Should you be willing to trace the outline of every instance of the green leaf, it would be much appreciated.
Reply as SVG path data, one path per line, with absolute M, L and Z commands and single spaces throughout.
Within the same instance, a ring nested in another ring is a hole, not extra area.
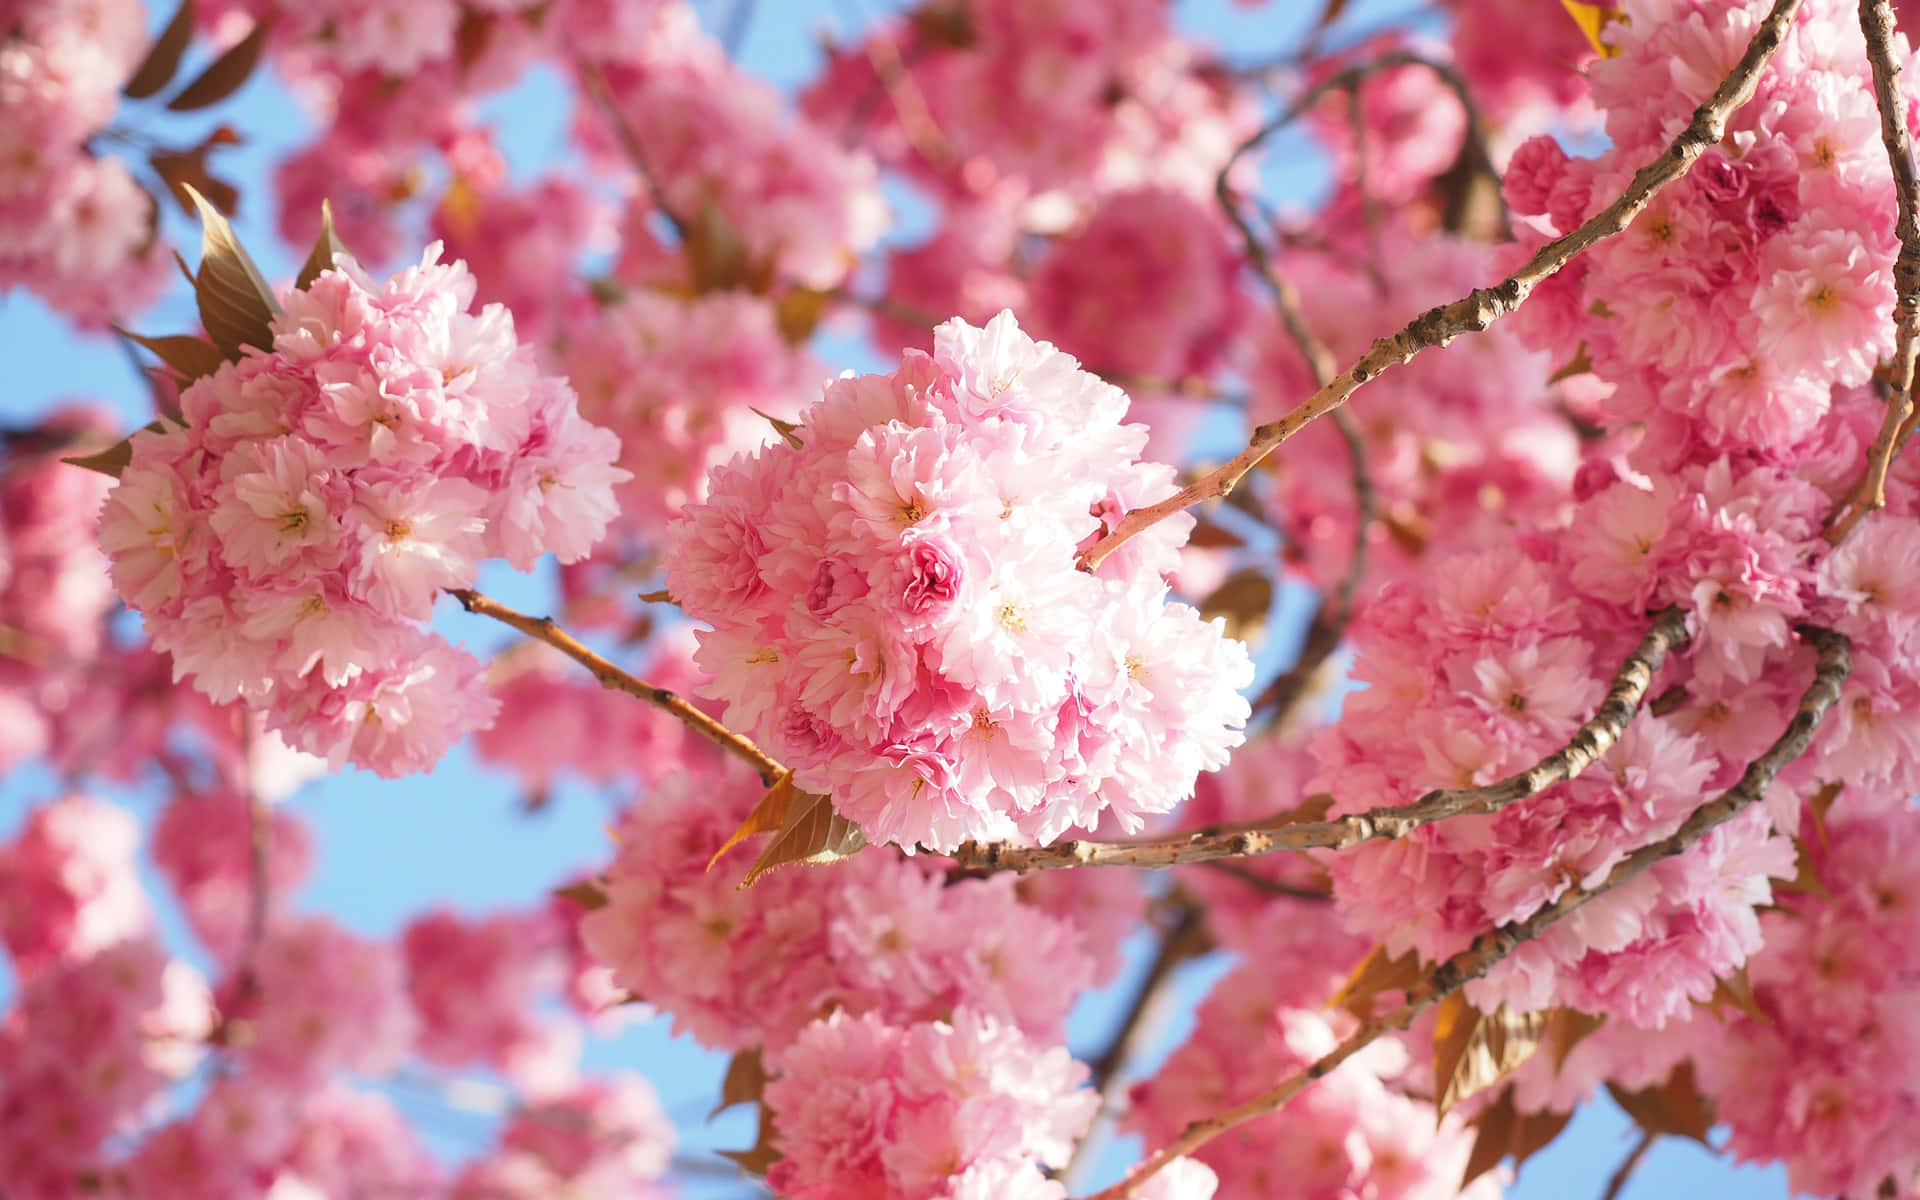
M 824 864 L 850 856 L 866 845 L 861 827 L 834 812 L 828 797 L 804 792 L 796 792 L 782 828 L 764 850 L 740 886 L 747 887 L 775 867 L 793 863 Z
M 123 93 L 129 99 L 142 99 L 157 93 L 173 79 L 185 50 L 190 43 L 195 23 L 194 0 L 183 0 L 176 12 L 124 86 Z
M 237 238 L 228 220 L 190 185 L 186 189 L 196 208 L 203 228 L 201 265 L 193 280 L 202 322 L 213 342 L 228 361 L 238 361 L 243 347 L 272 348 L 271 320 L 281 310 L 270 287 Z
M 215 373 L 224 360 L 218 348 L 201 338 L 188 335 L 173 335 L 151 338 L 137 334 L 116 325 L 115 332 L 154 354 L 187 383 Z
M 201 74 L 188 84 L 165 105 L 168 110 L 180 112 L 202 109 L 227 98 L 243 86 L 259 62 L 270 22 L 260 21 L 248 34 L 213 61 Z
M 338 257 L 351 254 L 338 237 L 335 230 L 329 201 L 322 199 L 322 229 L 295 282 L 295 288 L 305 292 L 323 271 L 333 268 Z

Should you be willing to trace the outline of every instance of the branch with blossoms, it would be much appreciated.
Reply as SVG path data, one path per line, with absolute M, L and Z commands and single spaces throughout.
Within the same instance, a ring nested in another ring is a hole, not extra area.
M 1128 1200 L 1159 1170 L 1245 1121 L 1274 1112 L 1388 1032 L 1407 1030 L 1420 1016 L 1470 982 L 1479 979 L 1516 950 L 1595 899 L 1636 878 L 1661 861 L 1685 853 L 1709 833 L 1759 802 L 1781 769 L 1805 751 L 1826 714 L 1837 703 L 1852 666 L 1849 640 L 1842 634 L 1823 628 L 1802 626 L 1797 633 L 1818 652 L 1813 680 L 1802 694 L 1793 717 L 1773 744 L 1746 767 L 1736 785 L 1698 807 L 1674 834 L 1629 853 L 1597 885 L 1567 891 L 1526 918 L 1491 930 L 1435 969 L 1425 981 L 1411 989 L 1403 1003 L 1383 1015 L 1366 1021 L 1340 1044 L 1305 1068 L 1245 1103 L 1190 1125 L 1182 1135 L 1144 1160 L 1118 1184 L 1089 1196 L 1086 1200 Z
M 749 738 L 735 732 L 674 691 L 641 680 L 595 652 L 548 617 L 530 617 L 471 589 L 460 588 L 448 590 L 467 612 L 491 618 L 536 641 L 547 644 L 588 669 L 605 688 L 626 693 L 663 710 L 754 769 L 766 786 L 772 787 L 788 770 L 759 749 Z
M 1129 841 L 1069 840 L 1042 847 L 997 843 L 964 845 L 953 855 L 963 867 L 978 870 L 1031 871 L 1086 866 L 1160 867 L 1310 849 L 1341 850 L 1369 840 L 1399 838 L 1434 822 L 1465 815 L 1489 815 L 1574 778 L 1605 754 L 1618 740 L 1639 709 L 1653 679 L 1670 652 L 1688 640 L 1686 615 L 1676 607 L 1661 611 L 1611 680 L 1605 700 L 1564 746 L 1525 771 L 1485 786 L 1430 791 L 1408 805 L 1382 807 L 1329 820 L 1301 820 L 1289 813 L 1234 828 L 1201 830 Z
M 1662 189 L 1685 175 L 1706 149 L 1720 140 L 1730 116 L 1753 95 L 1762 71 L 1778 49 L 1801 0 L 1777 0 L 1766 18 L 1760 23 L 1739 61 L 1660 156 L 1641 168 L 1616 200 L 1572 231 L 1543 245 L 1526 263 L 1496 286 L 1478 288 L 1459 300 L 1422 313 L 1394 335 L 1381 338 L 1343 374 L 1288 413 L 1255 429 L 1248 446 L 1220 467 L 1162 501 L 1132 511 L 1079 557 L 1084 569 L 1091 571 L 1126 542 L 1165 518 L 1204 501 L 1227 496 L 1256 464 L 1311 422 L 1343 405 L 1356 390 L 1389 368 L 1406 363 L 1424 350 L 1445 346 L 1466 333 L 1479 332 L 1518 309 L 1536 287 L 1594 244 L 1624 231 Z
M 1896 231 L 1900 246 L 1893 268 L 1896 296 L 1892 317 L 1896 333 L 1896 344 L 1888 380 L 1887 408 L 1881 425 L 1868 450 L 1863 476 L 1829 517 L 1828 541 L 1838 545 L 1864 518 L 1886 506 L 1886 480 L 1891 461 L 1912 432 L 1915 424 L 1914 389 L 1916 358 L 1920 358 L 1920 184 L 1907 125 L 1907 105 L 1898 86 L 1902 68 L 1894 53 L 1895 20 L 1890 0 L 1860 0 L 1859 23 L 1866 42 L 1882 136 L 1891 171 L 1898 208 Z

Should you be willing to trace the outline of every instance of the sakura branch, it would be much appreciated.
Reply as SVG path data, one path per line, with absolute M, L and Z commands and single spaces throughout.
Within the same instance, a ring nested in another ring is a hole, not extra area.
M 1920 357 L 1920 185 L 1906 123 L 1906 105 L 1898 86 L 1902 68 L 1893 51 L 1894 16 L 1889 0 L 1860 0 L 1859 18 L 1871 66 L 1883 141 L 1892 172 L 1898 210 L 1896 229 L 1900 247 L 1893 269 L 1896 293 L 1893 315 L 1896 339 L 1885 418 L 1869 449 L 1863 477 L 1830 517 L 1826 540 L 1838 545 L 1867 515 L 1886 507 L 1885 484 L 1891 460 L 1914 427 L 1914 382 L 1916 357 Z
M 770 787 L 787 772 L 785 767 L 761 751 L 752 741 L 730 729 L 675 692 L 642 681 L 582 644 L 549 617 L 530 617 L 471 589 L 448 589 L 468 613 L 490 617 L 530 638 L 553 647 L 587 668 L 604 687 L 626 693 L 661 708 L 754 769 L 764 784 Z
M 1129 512 L 1119 524 L 1081 554 L 1081 565 L 1089 572 L 1129 540 L 1166 517 L 1201 502 L 1229 495 L 1248 471 L 1309 423 L 1341 406 L 1360 386 L 1389 368 L 1406 363 L 1423 350 L 1445 346 L 1464 333 L 1481 331 L 1518 308 L 1537 286 L 1595 243 L 1624 231 L 1663 188 L 1685 175 L 1706 149 L 1719 141 L 1730 115 L 1752 97 L 1762 71 L 1777 50 L 1799 6 L 1799 0 L 1778 0 L 1762 20 L 1737 64 L 1661 155 L 1640 169 L 1618 199 L 1572 231 L 1542 246 L 1524 265 L 1497 285 L 1475 289 L 1463 298 L 1420 314 L 1394 335 L 1380 339 L 1347 371 L 1288 413 L 1255 429 L 1247 447 L 1220 467 L 1161 502 Z
M 1046 847 L 1021 847 L 1001 843 L 966 845 L 954 856 L 963 867 L 1027 871 L 1082 866 L 1166 867 L 1180 864 L 1260 855 L 1284 850 L 1343 849 L 1368 840 L 1399 838 L 1433 822 L 1461 815 L 1494 813 L 1574 778 L 1611 748 L 1632 720 L 1668 653 L 1688 640 L 1685 614 L 1676 607 L 1660 612 L 1612 680 L 1605 700 L 1564 746 L 1522 773 L 1482 787 L 1433 790 L 1408 805 L 1382 807 L 1329 820 L 1296 821 L 1286 814 L 1248 825 L 1132 841 L 1069 841 Z
M 1671 836 L 1639 848 L 1615 865 L 1602 882 L 1591 888 L 1569 890 L 1528 917 L 1493 929 L 1443 964 L 1397 1008 L 1363 1023 L 1355 1032 L 1311 1065 L 1243 1104 L 1190 1125 L 1178 1138 L 1152 1155 L 1116 1185 L 1092 1195 L 1088 1200 L 1128 1200 L 1160 1169 L 1243 1122 L 1280 1110 L 1294 1097 L 1389 1031 L 1402 1031 L 1440 1001 L 1485 974 L 1524 943 L 1535 938 L 1595 898 L 1635 878 L 1660 861 L 1686 852 L 1707 834 L 1758 802 L 1780 770 L 1806 749 L 1825 714 L 1837 703 L 1851 667 L 1850 644 L 1842 634 L 1822 628 L 1803 626 L 1797 631 L 1818 653 L 1814 676 L 1781 736 L 1744 770 L 1737 784 L 1701 806 Z

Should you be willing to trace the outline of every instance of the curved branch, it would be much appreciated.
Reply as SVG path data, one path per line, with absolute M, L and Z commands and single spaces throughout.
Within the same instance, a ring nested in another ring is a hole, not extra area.
M 1472 980 L 1479 979 L 1522 944 L 1537 937 L 1593 899 L 1639 876 L 1658 862 L 1686 851 L 1711 831 L 1758 802 L 1778 772 L 1806 749 L 1822 718 L 1837 701 L 1851 666 L 1849 642 L 1842 634 L 1805 625 L 1797 631 L 1819 651 L 1815 675 L 1781 737 L 1746 768 L 1737 784 L 1695 811 L 1675 834 L 1630 853 L 1595 888 L 1571 890 L 1525 919 L 1492 929 L 1441 966 L 1396 1009 L 1365 1023 L 1331 1052 L 1266 1092 L 1230 1110 L 1190 1124 L 1177 1138 L 1134 1169 L 1122 1182 L 1093 1195 L 1087 1200 L 1124 1200 L 1173 1159 L 1184 1156 L 1241 1123 L 1275 1111 L 1385 1033 L 1408 1029 L 1425 1011 Z
M 662 709 L 752 767 L 769 788 L 787 769 L 759 749 L 750 739 L 730 729 L 675 692 L 642 681 L 585 646 L 548 617 L 530 617 L 470 589 L 448 589 L 469 613 L 490 617 L 535 640 L 546 643 L 586 667 L 603 686 L 632 695 Z
M 1667 653 L 1688 639 L 1683 611 L 1671 607 L 1660 612 L 1614 677 L 1602 704 L 1563 747 L 1528 770 L 1492 784 L 1477 787 L 1429 791 L 1411 804 L 1381 807 L 1331 820 L 1295 821 L 1287 814 L 1242 826 L 1209 829 L 1143 840 L 1114 842 L 1068 841 L 1048 847 L 1025 847 L 999 843 L 963 845 L 953 856 L 963 868 L 1020 871 L 1099 865 L 1161 867 L 1226 858 L 1246 857 L 1283 850 L 1342 849 L 1367 840 L 1402 837 L 1425 825 L 1462 814 L 1491 814 L 1577 776 L 1613 746 L 1637 711 Z
M 1284 416 L 1257 427 L 1247 447 L 1222 466 L 1161 502 L 1128 513 L 1118 525 L 1081 554 L 1081 565 L 1089 572 L 1127 541 L 1166 517 L 1206 500 L 1226 496 L 1254 466 L 1310 422 L 1341 406 L 1365 382 L 1427 349 L 1446 345 L 1464 333 L 1480 331 L 1517 309 L 1537 286 L 1595 243 L 1624 231 L 1659 191 L 1685 174 L 1706 148 L 1720 140 L 1730 114 L 1753 95 L 1761 70 L 1778 49 L 1801 0 L 1775 0 L 1736 66 L 1661 155 L 1640 169 L 1620 197 L 1573 231 L 1545 244 L 1519 269 L 1495 286 L 1476 289 L 1463 298 L 1420 314 L 1395 335 L 1381 338 L 1347 371 Z
M 1900 246 L 1893 270 L 1896 292 L 1893 314 L 1896 336 L 1890 394 L 1884 421 L 1869 449 L 1863 477 L 1829 517 L 1828 542 L 1838 544 L 1867 516 L 1885 506 L 1885 483 L 1891 461 L 1913 426 L 1916 357 L 1920 357 L 1920 185 L 1906 123 L 1906 103 L 1898 85 L 1902 66 L 1893 53 L 1894 14 L 1889 0 L 1860 0 L 1859 21 L 1865 38 L 1881 122 L 1882 138 L 1891 168 L 1898 207 L 1896 230 Z

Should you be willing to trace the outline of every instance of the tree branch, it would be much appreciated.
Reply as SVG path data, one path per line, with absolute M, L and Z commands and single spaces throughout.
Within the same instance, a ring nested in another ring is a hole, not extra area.
M 586 667 L 604 687 L 632 695 L 666 711 L 753 768 L 770 788 L 787 769 L 759 749 L 750 739 L 731 730 L 675 692 L 642 681 L 586 647 L 547 617 L 529 617 L 471 589 L 448 589 L 469 613 L 490 617 L 535 640 L 546 643 Z
M 1062 1176 L 1067 1188 L 1075 1187 L 1081 1174 L 1098 1160 L 1097 1149 L 1104 1144 L 1114 1113 L 1114 1093 L 1122 1077 L 1122 1068 L 1143 1050 L 1162 1022 L 1152 1018 L 1164 1007 L 1168 985 L 1178 967 L 1209 948 L 1201 911 L 1189 902 L 1182 902 L 1177 920 L 1161 937 L 1158 950 L 1104 1052 L 1090 1064 L 1090 1083 L 1101 1102 L 1087 1133 L 1077 1143 Z
M 1885 506 L 1885 482 L 1892 459 L 1914 423 L 1914 384 L 1916 357 L 1920 355 L 1920 214 L 1920 186 L 1906 123 L 1906 103 L 1898 85 L 1902 68 L 1894 55 L 1892 41 L 1896 21 L 1889 0 L 1859 0 L 1859 20 L 1866 42 L 1880 117 L 1882 137 L 1891 168 L 1898 207 L 1897 231 L 1900 247 L 1894 266 L 1896 297 L 1893 313 L 1896 339 L 1891 388 L 1883 423 L 1868 451 L 1866 467 L 1861 480 L 1829 516 L 1826 539 L 1837 545 L 1867 516 Z
M 1222 1133 L 1246 1121 L 1278 1110 L 1306 1087 L 1328 1074 L 1386 1032 L 1406 1030 L 1428 1009 L 1469 982 L 1478 979 L 1515 950 L 1600 895 L 1635 878 L 1660 861 L 1687 851 L 1708 833 L 1757 802 L 1780 770 L 1805 750 L 1824 715 L 1836 703 L 1851 666 L 1849 642 L 1842 634 L 1804 625 L 1796 631 L 1818 650 L 1815 675 L 1783 733 L 1759 758 L 1750 763 L 1735 786 L 1698 808 L 1674 835 L 1635 850 L 1613 868 L 1605 880 L 1593 888 L 1570 890 L 1523 920 L 1503 925 L 1480 936 L 1472 945 L 1443 964 L 1397 1008 L 1367 1022 L 1322 1058 L 1259 1096 L 1215 1116 L 1193 1122 L 1175 1139 L 1137 1167 L 1120 1183 L 1093 1195 L 1089 1200 L 1126 1200 L 1171 1160 L 1190 1153 Z
M 1407 362 L 1423 350 L 1446 345 L 1465 332 L 1478 332 L 1517 309 L 1538 285 L 1592 245 L 1625 230 L 1661 189 L 1684 175 L 1706 148 L 1720 140 L 1730 114 L 1752 96 L 1761 71 L 1778 48 L 1801 0 L 1775 0 L 1736 66 L 1661 155 L 1639 170 L 1618 200 L 1574 230 L 1542 246 L 1522 267 L 1492 288 L 1478 288 L 1461 299 L 1422 313 L 1396 334 L 1379 339 L 1349 370 L 1284 416 L 1257 427 L 1247 447 L 1222 466 L 1159 503 L 1133 511 L 1081 555 L 1081 564 L 1088 572 L 1127 541 L 1165 517 L 1206 500 L 1227 496 L 1251 468 L 1310 422 L 1342 405 L 1355 390 L 1387 369 Z
M 1651 1131 L 1643 1131 L 1635 1146 L 1622 1161 L 1612 1175 L 1602 1196 L 1602 1200 L 1617 1200 L 1629 1179 L 1638 1167 L 1659 1135 Z
M 962 845 L 954 856 L 959 865 L 972 869 L 1025 871 L 1096 865 L 1160 867 L 1225 858 L 1248 857 L 1282 850 L 1343 849 L 1367 840 L 1402 837 L 1429 823 L 1464 814 L 1491 814 L 1577 776 L 1612 747 L 1632 719 L 1668 652 L 1688 639 L 1684 613 L 1676 607 L 1662 610 L 1613 678 L 1604 702 L 1563 747 L 1525 771 L 1487 786 L 1429 791 L 1411 804 L 1380 807 L 1330 820 L 1294 821 L 1287 814 L 1239 826 L 1207 829 L 1144 840 L 1111 842 L 1067 841 L 1048 847 L 1027 847 L 998 843 Z

